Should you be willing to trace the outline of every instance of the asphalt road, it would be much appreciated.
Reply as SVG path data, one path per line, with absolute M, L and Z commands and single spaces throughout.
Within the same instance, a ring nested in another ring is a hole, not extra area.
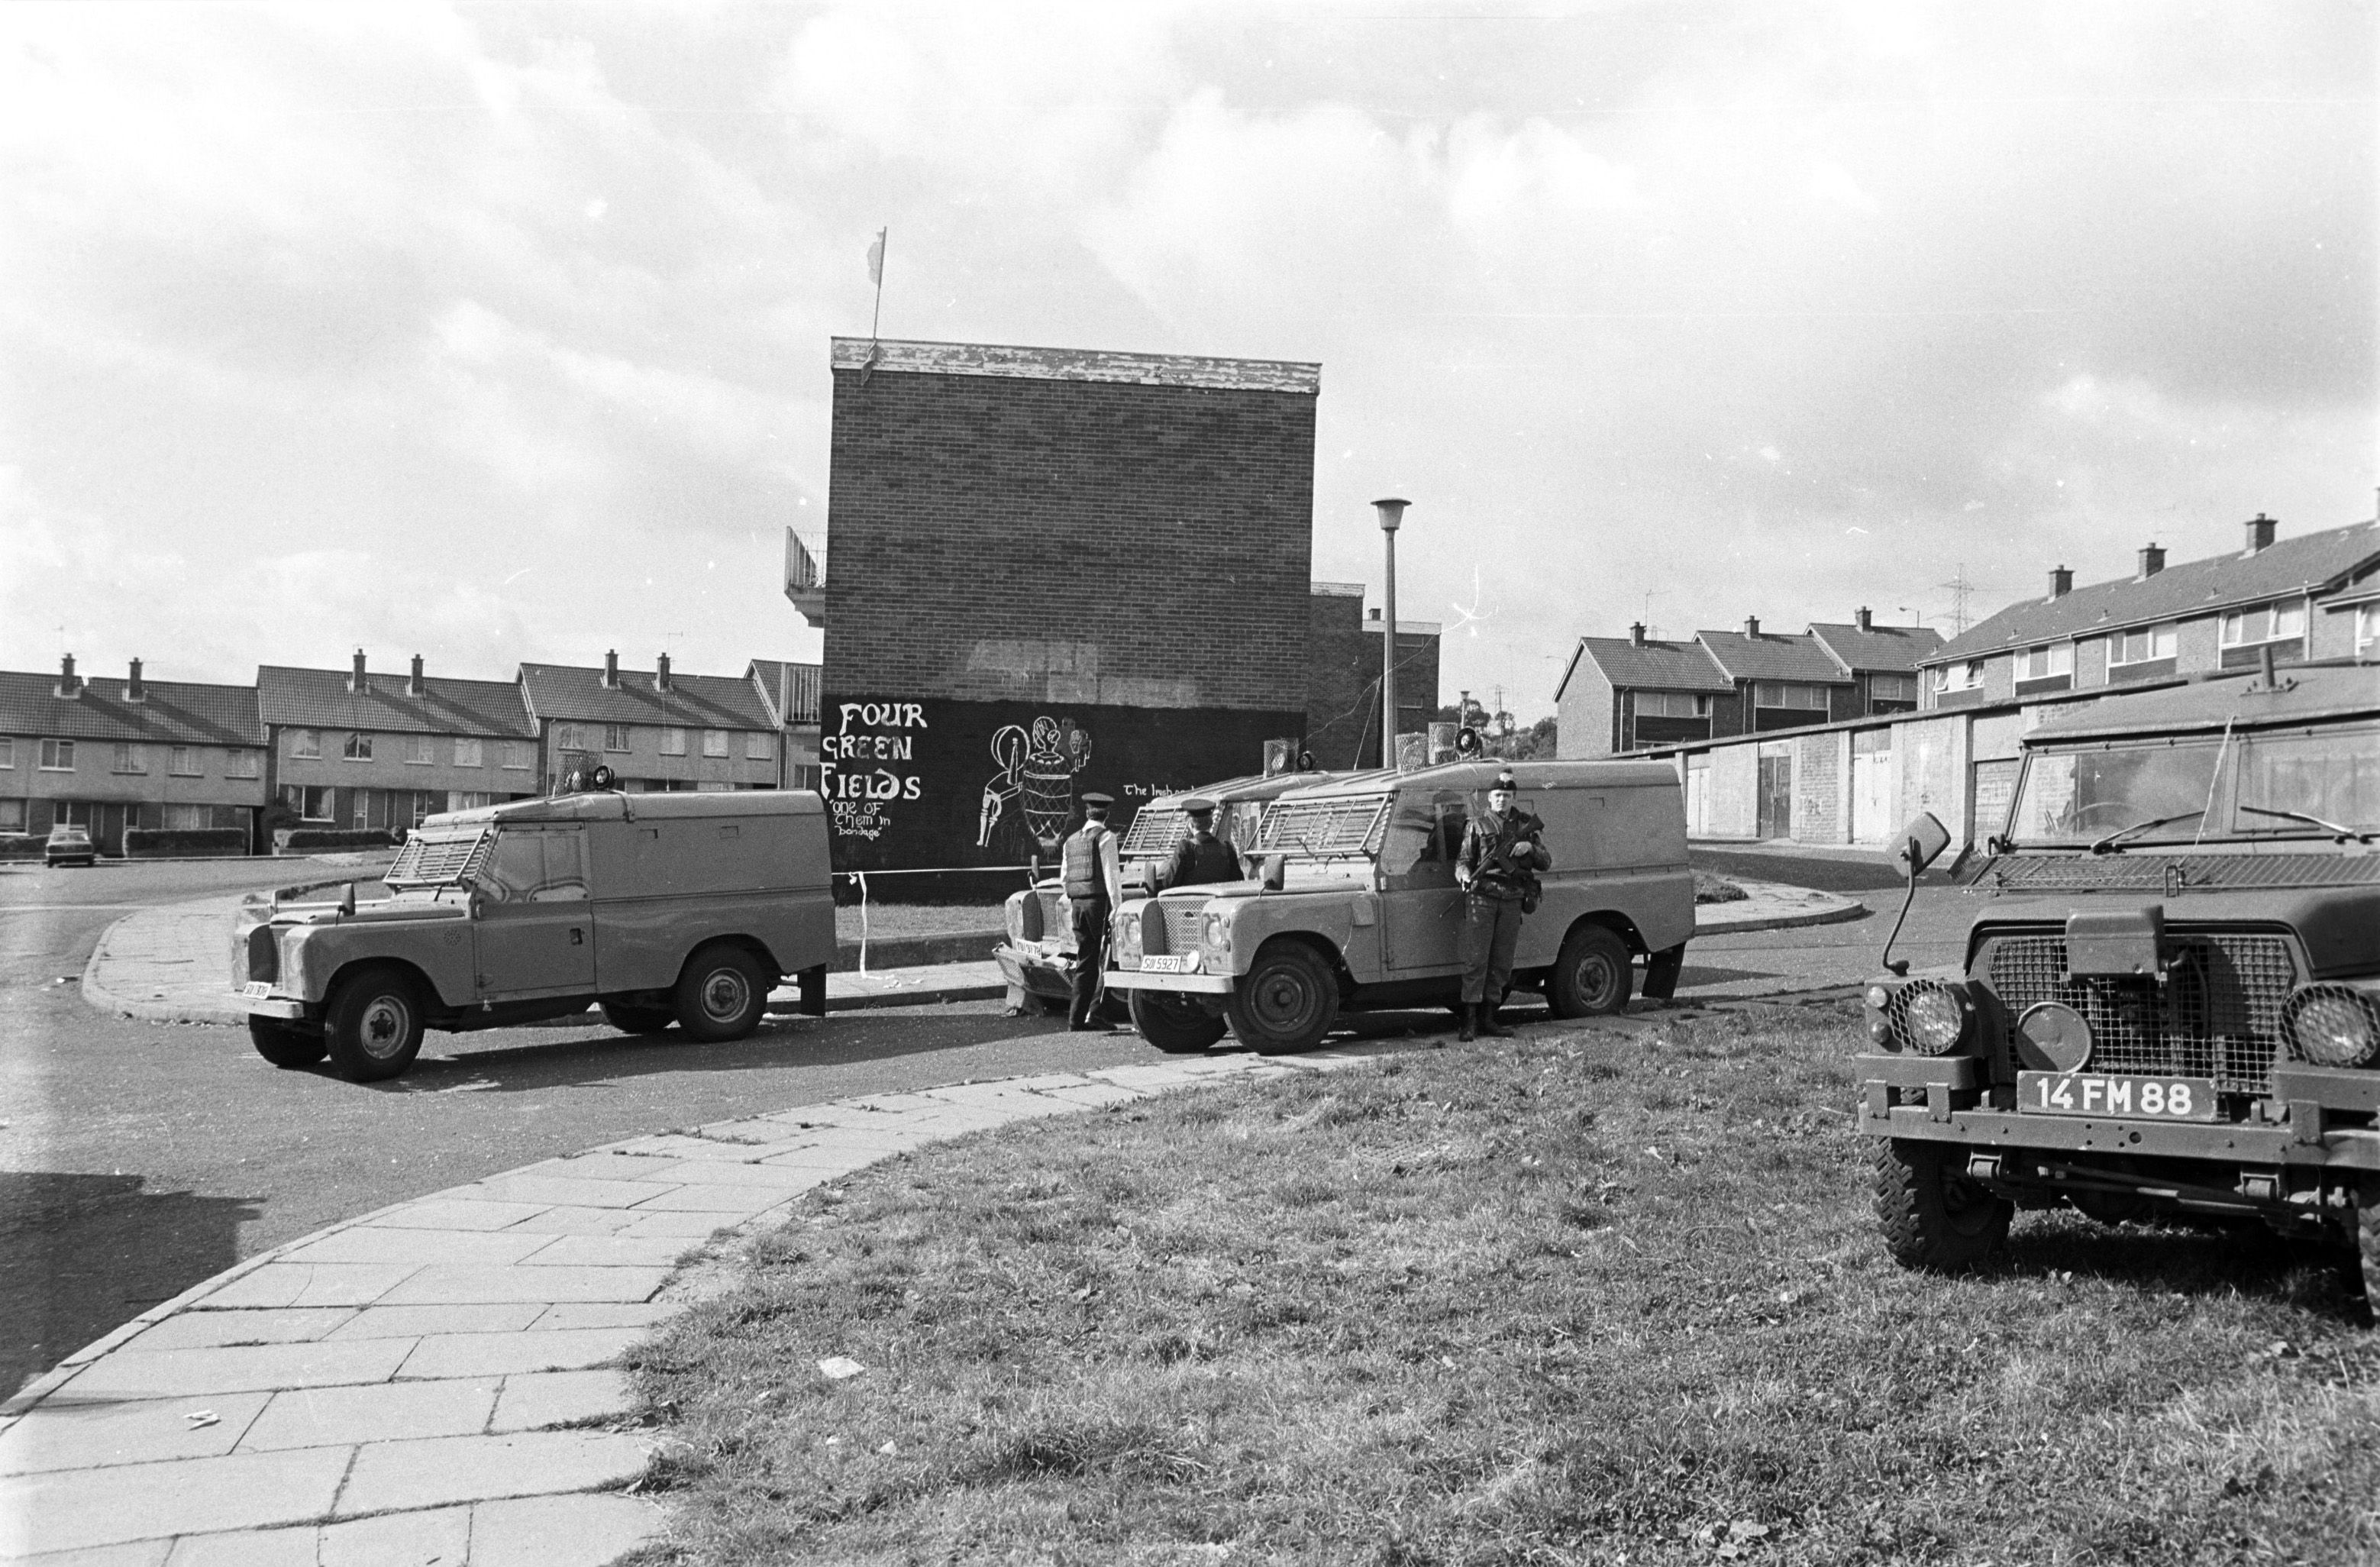
M 1093 1068 L 1152 1059 L 1136 1036 L 1076 1037 L 1043 1019 L 1003 1019 L 993 1002 L 771 1020 L 751 1039 L 724 1045 L 634 1039 L 576 1021 L 469 1036 L 431 1034 L 414 1069 L 393 1083 L 358 1087 L 320 1072 L 281 1072 L 263 1063 L 238 1027 L 144 1024 L 100 1014 L 82 1002 L 77 979 L 105 927 L 135 907 L 319 876 L 319 868 L 248 861 L 103 866 L 95 870 L 0 871 L 0 1389 L 9 1389 L 147 1307 L 255 1253 L 359 1212 L 549 1157 L 636 1135 L 848 1096 L 1045 1071 Z M 1874 966 L 1888 912 L 1856 923 L 1696 941 L 1684 978 L 1688 997 L 1745 996 L 1853 984 Z M 1965 895 L 1926 893 L 1900 950 L 1921 963 L 1956 956 Z M 1358 1019 L 1363 1035 L 1445 1027 L 1443 1013 Z

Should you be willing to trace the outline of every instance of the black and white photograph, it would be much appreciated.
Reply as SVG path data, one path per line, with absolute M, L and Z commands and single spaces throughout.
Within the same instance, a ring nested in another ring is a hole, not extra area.
M 2380 1561 L 2380 21 L 2361 0 L 12 0 L 0 26 L 0 1559 L 31 1567 L 761 1567 L 765 1565 L 2338 1567 Z

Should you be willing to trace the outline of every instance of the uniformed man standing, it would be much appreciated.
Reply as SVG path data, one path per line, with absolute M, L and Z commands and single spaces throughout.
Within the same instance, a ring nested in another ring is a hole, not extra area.
M 1170 888 L 1240 881 L 1242 875 L 1236 853 L 1213 832 L 1213 820 L 1217 807 L 1214 800 L 1200 796 L 1185 799 L 1183 808 L 1189 821 L 1189 831 L 1175 849 L 1163 883 Z
M 1536 818 L 1516 809 L 1517 783 L 1509 770 L 1500 772 L 1489 788 L 1487 811 L 1468 821 L 1456 865 L 1456 879 L 1467 894 L 1462 949 L 1463 966 L 1460 1039 L 1468 1042 L 1479 1033 L 1504 1038 L 1512 1032 L 1497 1019 L 1497 1010 L 1507 989 L 1526 901 L 1534 903 L 1536 870 L 1548 868 L 1551 860 L 1536 836 L 1541 828 Z
M 1117 838 L 1105 825 L 1113 797 L 1092 792 L 1082 796 L 1087 817 L 1084 826 L 1065 840 L 1062 848 L 1062 889 L 1069 905 L 1078 963 L 1074 975 L 1070 1028 L 1078 1031 L 1111 1031 L 1109 1023 L 1096 1011 L 1101 989 L 1111 921 L 1122 896 Z

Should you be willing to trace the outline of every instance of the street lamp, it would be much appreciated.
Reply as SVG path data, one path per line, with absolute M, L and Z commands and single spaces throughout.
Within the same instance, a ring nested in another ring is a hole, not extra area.
M 1384 538 L 1386 568 L 1385 577 L 1382 698 L 1383 768 L 1396 767 L 1398 713 L 1395 679 L 1397 623 L 1395 560 L 1396 533 L 1409 502 L 1401 498 L 1384 498 L 1373 502 Z

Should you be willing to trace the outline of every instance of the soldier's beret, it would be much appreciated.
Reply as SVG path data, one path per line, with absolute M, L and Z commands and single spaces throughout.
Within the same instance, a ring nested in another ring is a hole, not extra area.
M 1508 771 L 1500 771 L 1491 785 L 1491 789 L 1513 791 L 1517 791 L 1517 783 L 1513 775 Z

